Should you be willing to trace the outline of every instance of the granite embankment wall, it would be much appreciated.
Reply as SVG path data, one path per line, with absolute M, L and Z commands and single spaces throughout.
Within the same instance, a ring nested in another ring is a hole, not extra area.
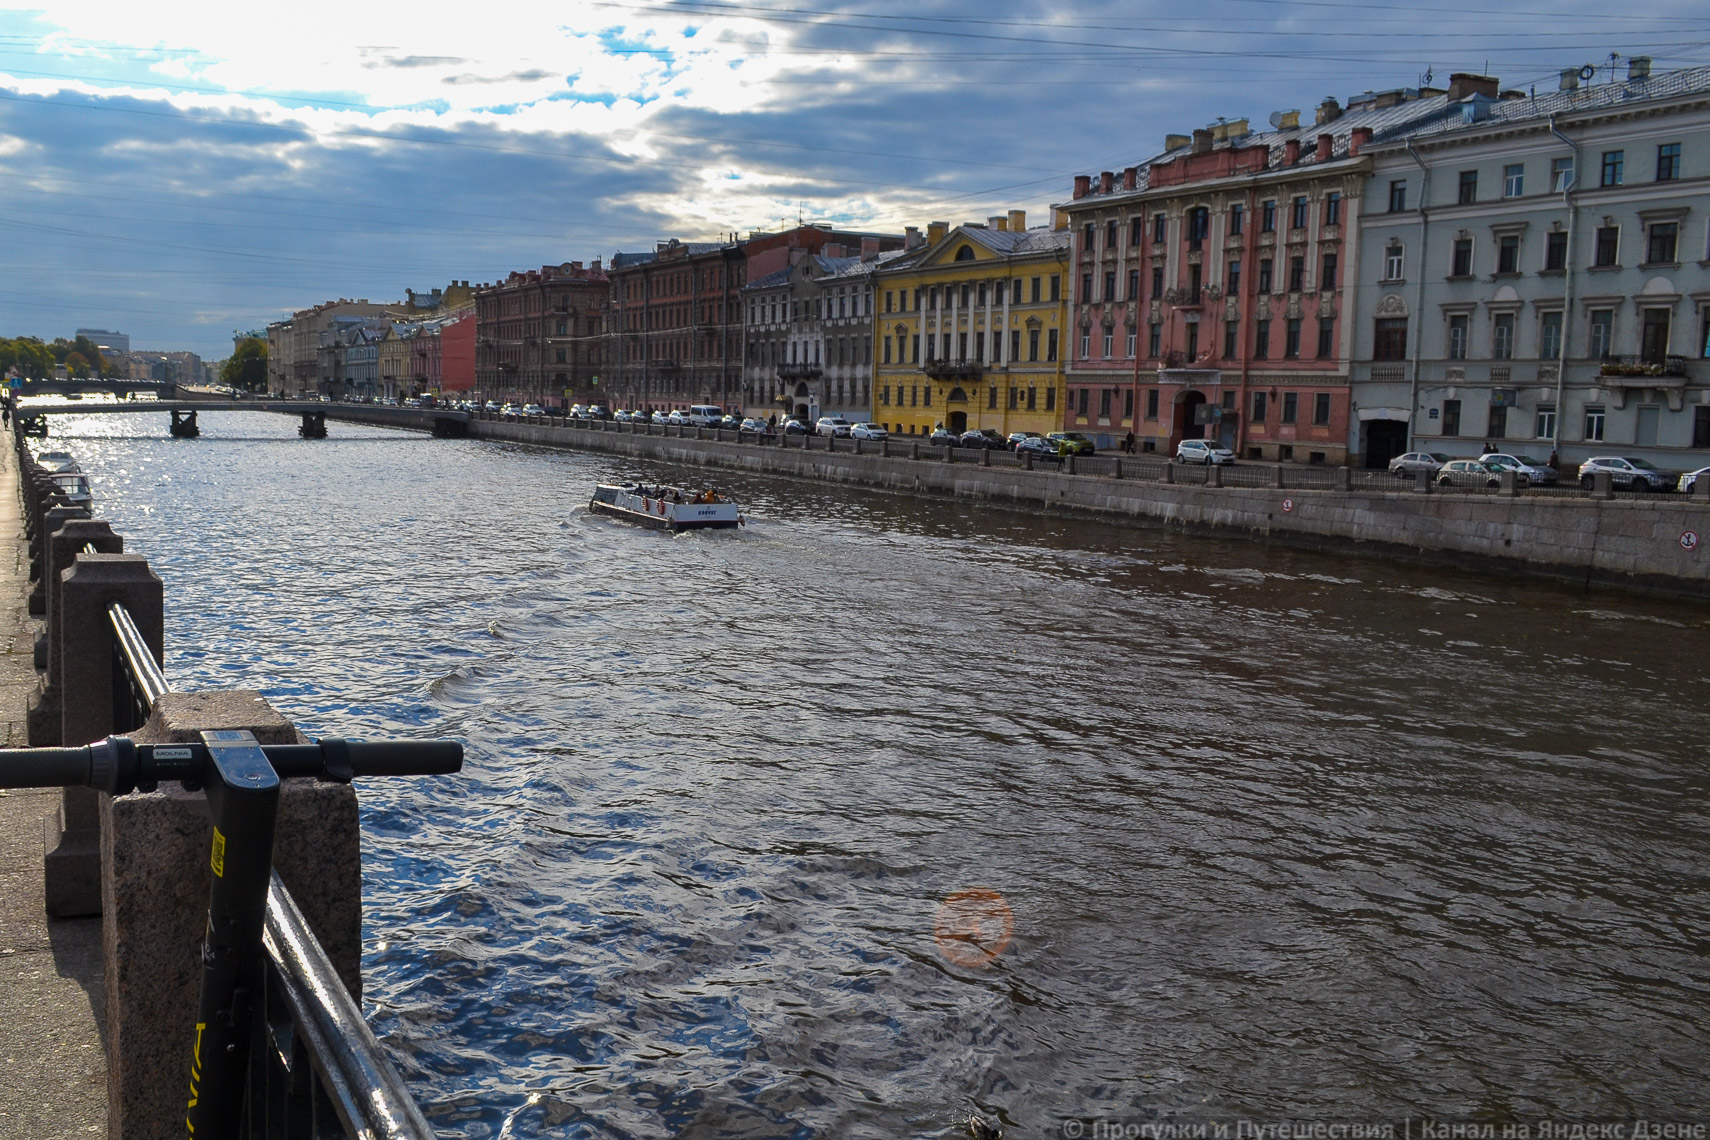
M 472 436 L 548 446 L 602 451 L 661 461 L 840 482 L 898 492 L 976 499 L 1014 508 L 1072 512 L 1272 540 L 1316 549 L 1362 552 L 1525 572 L 1572 580 L 1710 598 L 1710 502 L 1690 499 L 1597 499 L 1565 496 L 1354 490 L 1217 487 L 961 463 L 683 438 L 515 421 L 479 420 L 468 425 Z M 361 419 L 360 409 L 340 409 L 338 418 Z

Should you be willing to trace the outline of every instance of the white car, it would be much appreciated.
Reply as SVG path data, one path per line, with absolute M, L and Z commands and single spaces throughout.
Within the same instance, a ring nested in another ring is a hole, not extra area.
M 1643 458 L 1628 456 L 1602 456 L 1588 459 L 1579 469 L 1579 476 L 1582 487 L 1589 489 L 1594 486 L 1594 474 L 1600 471 L 1607 472 L 1613 488 L 1646 491 L 1667 491 L 1676 485 L 1676 476 L 1658 468 Z
M 1481 454 L 1480 460 L 1525 475 L 1530 484 L 1539 485 L 1555 484 L 1559 477 L 1558 472 L 1546 462 L 1527 456 L 1518 456 L 1507 453 L 1492 453 Z
M 664 411 L 656 410 L 651 413 L 649 421 L 654 424 L 664 425 L 671 422 Z
M 1676 488 L 1681 492 L 1689 494 L 1695 490 L 1699 478 L 1710 473 L 1710 467 L 1704 467 L 1681 475 Z
M 869 422 L 855 424 L 851 426 L 848 433 L 852 438 L 867 440 L 884 440 L 888 438 L 888 431 L 881 425 Z
M 529 417 L 544 416 L 546 413 L 543 407 L 539 405 L 530 403 L 524 406 L 522 410 L 522 414 Z
M 1234 464 L 1235 458 L 1233 451 L 1213 441 L 1188 439 L 1181 442 L 1177 447 L 1176 458 L 1177 463 L 1196 463 L 1208 466 Z
M 846 418 L 839 416 L 828 416 L 819 418 L 815 428 L 817 434 L 822 436 L 845 437 L 849 436 L 853 425 Z
M 692 422 L 688 412 L 681 410 L 672 410 L 665 416 L 665 422 L 669 424 L 683 426 L 690 426 Z

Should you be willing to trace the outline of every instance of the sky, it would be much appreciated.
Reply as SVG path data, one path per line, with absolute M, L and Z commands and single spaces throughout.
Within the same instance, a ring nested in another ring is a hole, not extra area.
M 1382 90 L 1470 71 L 1497 75 L 1508 88 L 1554 90 L 1560 69 L 1650 54 L 1657 72 L 1710 62 L 1710 7 L 1701 0 L 1657 0 L 1630 8 L 1597 0 L 1450 0 L 1424 5 L 1406 0 L 1077 0 L 1076 4 L 1015 0 L 805 0 L 798 6 L 713 0 L 381 5 L 303 1 L 287 5 L 79 0 L 0 9 L 0 335 L 71 336 L 77 326 L 123 330 L 137 349 L 189 349 L 213 361 L 230 354 L 233 336 L 329 298 L 396 300 L 458 280 L 497 281 L 511 271 L 652 248 L 659 239 L 707 240 L 815 221 L 889 232 L 1025 209 L 1034 225 L 1071 192 L 1073 175 L 1129 166 L 1160 152 L 1164 138 L 1227 117 L 1263 124 L 1271 112 Z

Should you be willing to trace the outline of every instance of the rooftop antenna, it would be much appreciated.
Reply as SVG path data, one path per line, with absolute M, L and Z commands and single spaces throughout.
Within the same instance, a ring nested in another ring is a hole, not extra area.
M 1428 65 L 1427 69 L 1419 76 L 1419 87 L 1426 88 L 1431 85 L 1434 75 L 1434 69 Z

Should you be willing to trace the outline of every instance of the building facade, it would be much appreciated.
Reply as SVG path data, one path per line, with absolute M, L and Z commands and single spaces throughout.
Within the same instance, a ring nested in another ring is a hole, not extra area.
M 1061 228 L 1026 229 L 1024 211 L 1012 211 L 1006 216 L 954 227 L 932 222 L 925 245 L 874 271 L 874 394 L 870 417 L 896 434 L 927 434 L 940 425 L 957 432 L 988 428 L 1007 434 L 1016 431 L 1050 432 L 1061 428 L 1064 372 L 1063 334 L 1067 317 L 1065 283 L 1070 264 L 1068 231 Z
M 1347 443 L 1371 467 L 1406 449 L 1475 456 L 1485 445 L 1546 460 L 1554 451 L 1564 471 L 1595 454 L 1639 455 L 1667 469 L 1692 469 L 1710 462 L 1710 151 L 1710 67 L 1652 76 L 1643 58 L 1629 61 L 1626 77 L 1590 85 L 1577 68 L 1563 72 L 1560 90 L 1527 98 L 1479 101 L 1404 141 L 1370 148 L 1373 167 L 1359 217 L 1361 294 L 1370 299 L 1358 327 L 1354 388 L 1359 410 Z
M 1065 427 L 1089 433 L 1103 447 L 1134 434 L 1139 451 L 1172 454 L 1182 439 L 1215 439 L 1244 458 L 1334 464 L 1347 462 L 1352 294 L 1345 273 L 1359 253 L 1355 215 L 1372 160 L 1361 151 L 1376 137 L 1395 137 L 1431 120 L 1464 92 L 1408 89 L 1321 103 L 1311 126 L 1301 126 L 1298 111 L 1278 112 L 1269 132 L 1250 132 L 1246 120 L 1223 121 L 1189 135 L 1169 135 L 1164 154 L 1139 167 L 1075 178 L 1073 199 L 1064 206 L 1074 237 L 1073 304 Z
M 336 357 L 329 352 L 333 346 L 328 334 L 336 327 L 367 319 L 384 318 L 389 306 L 361 300 L 339 299 L 294 312 L 289 319 L 270 324 L 267 329 L 269 352 L 269 389 L 291 395 L 318 393 L 333 394 L 337 379 L 333 374 Z
M 603 317 L 609 301 L 610 279 L 597 260 L 590 267 L 575 261 L 512 274 L 504 281 L 475 289 L 475 391 L 483 399 L 537 404 L 550 408 L 604 400 L 605 387 L 600 383 L 604 367 Z
M 675 239 L 659 243 L 652 253 L 615 255 L 612 259 L 610 302 L 606 317 L 611 399 L 615 407 L 662 410 L 709 402 L 734 410 L 742 407 L 742 335 L 741 290 L 747 279 L 746 255 L 738 241 L 684 243 Z

